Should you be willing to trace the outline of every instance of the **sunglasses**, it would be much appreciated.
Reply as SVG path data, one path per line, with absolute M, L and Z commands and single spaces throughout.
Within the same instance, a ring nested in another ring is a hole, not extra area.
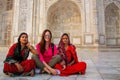
M 44 35 L 45 39 L 46 37 L 50 38 L 50 35 Z

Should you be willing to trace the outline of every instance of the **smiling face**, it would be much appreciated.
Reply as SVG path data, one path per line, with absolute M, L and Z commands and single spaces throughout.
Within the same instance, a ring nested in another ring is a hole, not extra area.
M 24 35 L 21 35 L 20 39 L 20 43 L 23 44 L 29 43 L 28 42 L 28 36 L 26 34 L 22 34 Z
M 46 42 L 50 42 L 51 38 L 51 36 L 49 32 L 47 31 L 44 36 L 44 38 Z

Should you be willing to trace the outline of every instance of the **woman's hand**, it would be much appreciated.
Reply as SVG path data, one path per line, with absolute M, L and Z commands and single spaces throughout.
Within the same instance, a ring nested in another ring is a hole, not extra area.
M 65 65 L 65 61 L 63 59 L 60 63 L 61 65 Z
M 29 41 L 26 45 L 31 51 L 32 47 L 32 45 L 31 47 L 30 42 Z
M 20 65 L 22 64 L 16 63 L 15 64 L 19 72 L 23 72 L 24 70 L 22 66 Z
M 70 66 L 73 65 L 75 62 L 73 59 L 69 64 L 66 65 Z
M 66 69 L 66 65 L 61 66 L 64 68 L 61 70 L 65 70 Z
M 31 50 L 29 51 L 33 52 L 31 53 L 38 54 L 37 50 L 35 50 L 33 46 L 31 46 L 29 42 L 25 45 Z
M 65 61 L 63 60 L 59 63 L 62 65 L 63 69 L 62 69 L 63 71 L 66 67 Z

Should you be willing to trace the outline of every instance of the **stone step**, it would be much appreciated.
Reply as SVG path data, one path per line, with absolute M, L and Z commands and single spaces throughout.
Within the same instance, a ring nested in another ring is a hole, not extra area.
M 98 50 L 102 52 L 120 52 L 120 48 L 99 48 Z

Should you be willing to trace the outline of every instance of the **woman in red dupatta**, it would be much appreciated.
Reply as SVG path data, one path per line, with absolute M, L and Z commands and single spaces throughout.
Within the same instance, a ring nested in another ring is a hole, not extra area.
M 36 66 L 34 60 L 30 59 L 28 60 L 27 58 L 29 54 L 30 51 L 35 54 L 38 52 L 32 47 L 28 41 L 28 37 L 27 33 L 21 33 L 18 39 L 18 42 L 12 45 L 9 50 L 5 60 L 4 62 L 4 66 L 3 71 L 4 73 L 10 76 L 26 76 L 31 75 L 29 76 L 34 76 L 34 70 Z
M 84 62 L 79 62 L 77 57 L 76 50 L 75 46 L 70 43 L 70 41 L 69 37 L 67 33 L 64 33 L 62 36 L 58 46 L 59 54 L 61 55 L 62 59 L 61 63 L 55 65 L 55 68 L 58 69 L 58 73 L 60 69 L 60 71 L 59 75 L 62 76 L 66 76 L 77 73 L 84 74 L 85 74 L 86 67 L 86 63 Z

